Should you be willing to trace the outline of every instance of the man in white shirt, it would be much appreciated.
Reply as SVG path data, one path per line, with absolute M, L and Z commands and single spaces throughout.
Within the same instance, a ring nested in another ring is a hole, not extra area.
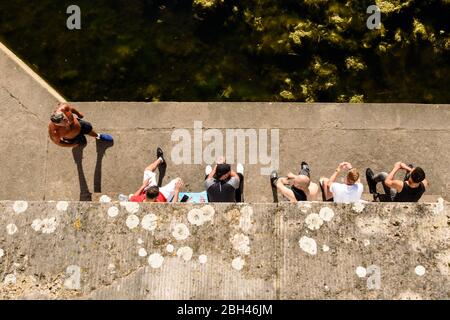
M 320 182 L 323 189 L 324 197 L 323 197 L 325 201 L 333 201 L 337 203 L 352 203 L 360 201 L 363 191 L 363 185 L 359 181 L 359 174 L 358 170 L 354 168 L 350 163 L 346 162 L 342 162 L 335 171 L 333 175 L 328 179 L 323 177 Z M 335 183 L 336 179 L 342 170 L 347 170 L 347 174 L 345 179 L 345 183 Z

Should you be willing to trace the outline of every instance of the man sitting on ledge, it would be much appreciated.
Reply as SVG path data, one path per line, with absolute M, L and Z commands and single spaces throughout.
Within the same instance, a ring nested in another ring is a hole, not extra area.
M 375 175 L 369 167 L 366 171 L 366 177 L 369 187 L 370 193 L 374 195 L 374 200 L 378 199 L 383 202 L 418 202 L 425 191 L 428 184 L 427 180 L 425 178 L 425 173 L 423 169 L 419 167 L 415 167 L 412 165 L 407 165 L 401 162 L 397 162 L 390 173 L 382 172 Z M 405 170 L 406 174 L 403 181 L 397 180 L 394 179 L 395 175 L 400 170 Z M 378 194 L 376 186 L 380 181 L 383 186 L 385 194 L 383 195 Z
M 85 116 L 67 103 L 59 103 L 55 111 L 51 115 L 50 119 L 51 121 L 48 126 L 49 135 L 52 141 L 59 146 L 66 147 L 74 147 L 88 143 L 86 142 L 85 134 L 103 141 L 113 142 L 113 138 L 107 134 L 99 134 L 94 131 L 92 125 L 88 122 L 81 119 Z
M 363 191 L 363 185 L 359 181 L 359 172 L 348 162 L 341 162 L 332 176 L 329 179 L 325 178 L 321 178 L 320 182 L 323 194 L 323 201 L 333 201 L 336 203 L 352 203 L 360 201 Z M 347 174 L 344 183 L 336 183 L 335 181 L 337 177 L 342 170 L 347 170 Z
M 220 158 L 214 168 L 208 165 L 205 170 L 205 174 L 207 175 L 205 182 L 205 190 L 207 191 L 208 201 L 211 202 L 227 202 L 231 203 L 238 202 L 243 202 L 243 186 L 244 178 L 243 173 L 244 169 L 241 163 L 237 163 L 237 172 L 232 171 L 230 165 L 225 163 L 225 158 Z
M 290 172 L 287 175 L 287 177 L 279 177 L 276 171 L 272 172 L 271 177 L 271 182 L 277 189 L 281 194 L 291 202 L 306 201 L 316 201 L 319 189 L 317 184 L 311 182 L 310 177 L 310 166 L 305 162 L 301 162 L 301 169 L 298 176 Z

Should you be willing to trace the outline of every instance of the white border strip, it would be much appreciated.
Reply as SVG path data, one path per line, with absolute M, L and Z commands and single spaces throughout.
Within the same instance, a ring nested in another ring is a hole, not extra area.
M 4 53 L 20 67 L 29 75 L 40 85 L 45 89 L 56 99 L 60 102 L 67 102 L 63 97 L 44 80 L 36 73 L 16 55 L 2 43 L 0 41 L 0 51 L 4 52 Z

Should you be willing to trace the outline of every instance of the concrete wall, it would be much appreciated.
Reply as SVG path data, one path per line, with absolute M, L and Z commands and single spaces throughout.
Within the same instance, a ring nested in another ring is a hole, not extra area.
M 315 203 L 289 204 L 218 205 L 206 206 L 150 204 L 67 202 L 7 202 L 0 202 L 0 298 L 7 299 L 49 298 L 54 299 L 78 298 L 87 299 L 438 299 L 450 299 L 450 211 L 447 203 L 421 204 L 374 204 L 340 205 Z M 155 252 L 165 259 L 150 258 Z

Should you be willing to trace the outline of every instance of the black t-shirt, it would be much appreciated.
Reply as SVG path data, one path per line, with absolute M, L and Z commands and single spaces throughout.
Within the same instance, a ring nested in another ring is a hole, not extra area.
M 425 187 L 421 181 L 420 185 L 416 188 L 411 188 L 405 181 L 403 185 L 403 188 L 401 192 L 397 193 L 393 200 L 395 202 L 418 202 L 421 197 L 425 191 Z
M 293 192 L 297 201 L 307 201 L 307 197 L 305 193 L 301 190 L 293 186 L 292 185 L 291 189 Z
M 207 193 L 209 202 L 227 202 L 231 203 L 236 202 L 236 190 L 239 186 L 239 178 L 231 177 L 230 179 L 223 181 L 218 180 L 214 179 L 207 179 L 205 182 L 205 186 Z

